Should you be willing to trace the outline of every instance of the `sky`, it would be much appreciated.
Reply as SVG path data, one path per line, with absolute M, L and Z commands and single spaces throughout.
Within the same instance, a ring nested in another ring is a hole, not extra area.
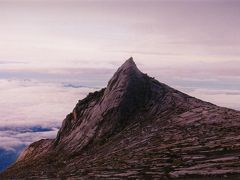
M 216 104 L 240 110 L 240 20 L 240 1 L 236 0 L 121 0 L 0 0 L 0 115 L 0 148 L 11 150 L 20 145 L 27 145 L 34 141 L 44 137 L 54 137 L 65 116 L 73 109 L 78 100 L 84 98 L 89 92 L 97 90 L 107 85 L 108 81 L 119 66 L 127 59 L 132 56 L 140 70 L 162 82 L 191 95 Z M 35 126 L 39 131 L 32 130 Z M 44 131 L 40 128 L 50 128 Z M 23 132 L 22 128 L 28 129 Z

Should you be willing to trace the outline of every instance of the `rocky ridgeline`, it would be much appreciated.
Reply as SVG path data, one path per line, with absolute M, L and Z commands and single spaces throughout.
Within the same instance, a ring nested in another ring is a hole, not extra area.
M 16 163 L 1 174 L 0 178 L 62 178 L 67 177 L 71 179 L 107 178 L 190 178 L 215 179 L 221 178 L 238 178 L 240 173 L 240 112 L 211 104 L 189 96 L 161 83 L 138 70 L 132 58 L 129 58 L 117 71 L 109 82 L 107 87 L 97 92 L 91 93 L 84 99 L 79 101 L 73 111 L 66 117 L 56 138 L 52 140 L 41 140 L 30 145 L 21 155 Z

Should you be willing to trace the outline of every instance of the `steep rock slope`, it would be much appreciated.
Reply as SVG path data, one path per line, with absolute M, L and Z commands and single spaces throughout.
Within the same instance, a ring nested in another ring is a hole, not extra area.
M 72 179 L 85 178 L 122 178 L 126 177 L 135 178 L 192 178 L 237 177 L 240 172 L 240 146 L 239 142 L 240 134 L 238 130 L 240 126 L 240 112 L 216 106 L 189 96 L 151 78 L 139 71 L 139 70 L 131 57 L 117 71 L 109 82 L 107 87 L 97 92 L 91 93 L 84 99 L 79 101 L 76 106 L 63 122 L 56 139 L 39 141 L 32 144 L 23 152 L 16 163 L 0 175 L 3 178 L 54 178 L 67 177 Z

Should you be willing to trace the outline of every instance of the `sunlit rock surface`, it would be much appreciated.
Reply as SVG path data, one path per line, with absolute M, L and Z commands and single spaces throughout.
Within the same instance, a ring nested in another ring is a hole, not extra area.
M 195 178 L 211 179 L 221 177 L 230 178 L 238 178 L 240 171 L 240 130 L 240 112 L 211 104 L 189 96 L 174 89 L 140 72 L 131 57 L 117 71 L 109 82 L 107 87 L 97 92 L 91 93 L 84 99 L 79 101 L 76 106 L 63 122 L 56 139 L 39 141 L 32 144 L 23 152 L 16 163 L 0 175 L 1 178 L 60 178 L 68 177 L 72 179 L 89 178 Z

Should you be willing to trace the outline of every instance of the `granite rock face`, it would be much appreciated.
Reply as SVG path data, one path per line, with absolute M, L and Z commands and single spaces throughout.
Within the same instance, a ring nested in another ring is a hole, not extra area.
M 211 104 L 192 97 L 178 91 L 142 73 L 137 67 L 131 57 L 117 71 L 109 82 L 107 87 L 97 92 L 91 93 L 84 99 L 79 101 L 74 109 L 64 120 L 56 138 L 51 140 L 41 140 L 32 144 L 21 154 L 16 163 L 1 174 L 0 178 L 67 178 L 71 179 L 108 178 L 193 178 L 211 179 L 221 177 L 232 178 L 240 177 L 240 169 L 240 112 Z

